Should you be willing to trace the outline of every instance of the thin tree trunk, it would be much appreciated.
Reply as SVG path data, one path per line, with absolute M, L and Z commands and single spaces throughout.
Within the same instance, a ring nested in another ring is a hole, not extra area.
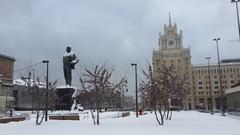
M 167 109 L 167 113 L 166 120 L 170 119 L 169 118 L 169 106 Z
M 163 113 L 163 117 L 167 116 L 166 115 L 166 110 L 164 108 Z
M 36 125 L 38 125 L 39 113 L 38 107 L 37 109 L 36 107 L 37 111 L 36 109 L 37 113 L 36 120 Z
M 37 110 L 37 116 L 36 121 L 36 125 L 41 125 L 41 124 L 43 121 L 45 115 L 44 110 L 43 110 L 41 114 L 39 114 L 39 110 Z M 38 119 L 41 118 L 41 120 Z
M 170 116 L 169 120 L 171 120 L 172 116 L 172 110 L 170 110 Z
M 46 111 L 42 111 L 42 116 L 40 121 L 38 125 L 40 125 L 43 121 L 45 114 L 44 112 Z
M 99 108 L 97 108 L 97 125 L 101 124 L 99 122 Z
M 155 107 L 154 112 L 155 116 L 157 121 L 159 125 L 162 125 L 157 115 L 157 112 Z
M 94 114 L 92 109 L 91 112 L 91 113 L 94 125 L 96 124 Z
M 164 125 L 164 117 L 162 111 L 160 106 L 159 111 L 161 118 L 161 124 Z

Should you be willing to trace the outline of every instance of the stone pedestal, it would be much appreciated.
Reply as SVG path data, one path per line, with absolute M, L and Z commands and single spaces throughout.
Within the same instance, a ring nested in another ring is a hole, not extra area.
M 76 87 L 68 86 L 61 86 L 56 88 L 56 92 L 57 98 L 55 104 L 55 109 L 58 110 L 72 110 L 73 107 L 76 102 L 76 97 L 77 89 Z

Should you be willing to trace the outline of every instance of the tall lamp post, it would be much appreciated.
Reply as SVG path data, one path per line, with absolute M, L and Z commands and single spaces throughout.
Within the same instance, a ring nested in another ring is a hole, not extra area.
M 206 57 L 205 59 L 209 60 L 208 61 L 208 74 L 209 78 L 208 76 L 209 80 L 209 86 L 210 90 L 211 102 L 211 114 L 213 115 L 214 114 L 213 109 L 213 100 L 212 89 L 211 82 L 210 69 L 209 62 L 211 58 L 212 57 Z
M 49 60 L 43 60 L 42 63 L 46 63 L 47 65 L 47 71 L 46 84 L 46 99 L 45 104 L 46 102 L 45 107 L 45 121 L 49 120 L 48 119 L 48 83 L 49 85 L 48 78 L 48 74 L 49 64 Z
M 136 100 L 136 117 L 138 117 L 138 97 L 137 84 L 137 64 L 135 63 L 131 63 L 131 66 L 135 66 L 135 86 Z
M 221 99 L 220 100 L 221 104 L 222 116 L 225 116 L 225 112 L 224 101 L 223 95 L 222 84 L 221 72 L 220 65 L 219 50 L 218 45 L 218 41 L 221 39 L 219 38 L 215 38 L 212 40 L 216 42 L 217 49 L 218 61 L 218 67 L 219 79 L 220 83 L 219 81 L 220 85 L 220 91 Z
M 240 26 L 239 15 L 238 6 L 238 2 L 240 2 L 240 0 L 231 0 L 231 3 L 235 3 L 236 4 L 237 16 L 238 27 L 239 37 L 239 41 L 240 39 Z

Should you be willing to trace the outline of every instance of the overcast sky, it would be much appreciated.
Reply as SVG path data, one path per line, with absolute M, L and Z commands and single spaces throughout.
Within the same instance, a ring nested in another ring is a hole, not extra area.
M 236 7 L 228 0 L 0 0 L 0 53 L 11 56 L 16 58 L 15 69 L 16 70 L 29 65 L 38 63 L 45 59 L 50 59 L 50 80 L 58 80 L 59 85 L 64 84 L 62 69 L 62 57 L 65 51 L 66 46 L 71 46 L 73 51 L 78 56 L 80 61 L 73 73 L 74 85 L 79 85 L 78 80 L 80 72 L 83 68 L 88 67 L 94 64 L 105 63 L 111 66 L 115 67 L 115 80 L 124 75 L 129 79 L 129 87 L 130 93 L 133 92 L 134 68 L 130 66 L 131 61 L 139 64 L 139 71 L 152 59 L 152 49 L 158 49 L 158 44 L 159 32 L 163 32 L 163 28 L 164 24 L 168 24 L 168 12 L 171 12 L 172 21 L 176 23 L 179 30 L 183 30 L 183 41 L 185 47 L 191 46 L 192 64 L 201 64 L 206 63 L 205 56 L 211 56 L 213 62 L 217 62 L 216 45 L 211 39 L 221 37 L 220 44 L 220 58 L 239 58 L 240 43 L 228 41 L 238 39 L 238 35 L 236 15 Z M 46 65 L 40 64 L 35 67 L 37 76 L 44 77 L 46 70 Z M 16 79 L 27 74 L 27 70 L 21 70 L 14 73 Z

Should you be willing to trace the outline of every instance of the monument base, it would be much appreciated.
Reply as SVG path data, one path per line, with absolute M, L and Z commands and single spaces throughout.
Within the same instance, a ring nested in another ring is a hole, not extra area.
M 74 106 L 76 106 L 76 100 L 77 88 L 75 87 L 70 86 L 66 85 L 68 86 L 60 86 L 56 88 L 56 92 L 57 98 L 55 102 L 55 110 L 73 110 Z
M 49 115 L 49 119 L 52 120 L 80 120 L 79 115 L 80 114 L 75 114 L 67 115 L 61 114 L 63 115 Z

